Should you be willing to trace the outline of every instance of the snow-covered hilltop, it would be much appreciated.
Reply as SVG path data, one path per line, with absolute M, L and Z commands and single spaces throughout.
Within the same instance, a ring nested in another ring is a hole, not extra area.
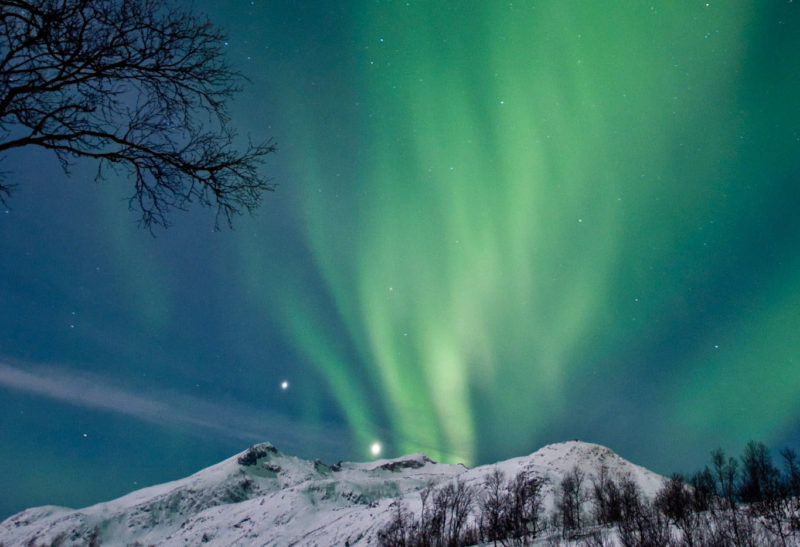
M 421 510 L 420 493 L 427 485 L 444 485 L 456 479 L 477 487 L 496 467 L 509 479 L 521 471 L 547 479 L 543 488 L 543 504 L 548 512 L 554 507 L 554 488 L 566 474 L 577 468 L 584 473 L 588 484 L 603 467 L 611 478 L 628 478 L 637 484 L 646 497 L 652 497 L 663 484 L 663 478 L 623 459 L 605 447 L 575 441 L 549 445 L 528 456 L 470 469 L 463 466 L 435 463 L 421 453 L 390 460 L 330 465 L 318 461 L 308 461 L 284 454 L 268 443 L 257 445 L 240 454 L 183 479 L 139 490 L 117 499 L 78 510 L 49 506 L 28 509 L 0 523 L 0 544 L 11 545 L 223 545 L 377 545 L 377 533 L 391 520 L 396 500 L 401 499 L 412 512 Z

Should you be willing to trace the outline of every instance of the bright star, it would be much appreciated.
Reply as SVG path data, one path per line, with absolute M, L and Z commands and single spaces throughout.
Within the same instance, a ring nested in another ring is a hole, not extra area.
M 289 385 L 288 381 L 283 381 L 280 386 L 283 391 L 284 389 L 284 391 L 288 389 Z
M 375 442 L 371 445 L 370 449 L 372 456 L 377 456 L 381 454 L 382 448 L 381 444 L 379 442 Z

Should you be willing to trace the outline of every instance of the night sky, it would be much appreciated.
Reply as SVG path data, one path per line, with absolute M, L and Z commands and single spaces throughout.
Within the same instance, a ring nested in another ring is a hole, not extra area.
M 133 187 L 123 179 L 94 183 L 95 164 L 79 162 L 67 178 L 52 154 L 29 149 L 6 155 L 0 167 L 19 185 L 0 221 L 0 516 L 46 503 L 80 506 L 189 474 L 263 440 L 304 458 L 365 460 L 372 442 L 380 441 L 388 458 L 419 450 L 438 460 L 480 464 L 530 453 L 546 443 L 577 439 L 605 444 L 624 457 L 661 473 L 696 471 L 716 446 L 738 455 L 748 439 L 800 449 L 800 3 L 789 0 L 727 1 L 431 1 L 309 2 L 257 0 L 194 4 L 227 33 L 229 60 L 251 80 L 231 105 L 234 127 L 257 140 L 274 136 L 279 148 L 264 169 L 278 186 L 253 217 L 238 217 L 233 230 L 214 231 L 214 212 L 197 207 L 172 215 L 173 227 L 149 235 L 126 206 Z

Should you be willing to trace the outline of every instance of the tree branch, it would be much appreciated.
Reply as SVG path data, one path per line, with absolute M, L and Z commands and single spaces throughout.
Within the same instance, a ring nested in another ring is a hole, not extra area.
M 222 218 L 230 225 L 234 214 L 255 209 L 263 192 L 275 189 L 273 184 L 258 174 L 266 156 L 277 150 L 271 139 L 236 150 L 234 133 L 228 126 L 227 101 L 239 90 L 242 77 L 225 62 L 222 46 L 225 37 L 207 20 L 153 0 L 0 0 L 0 26 L 5 32 L 0 38 L 0 153 L 31 145 L 55 152 L 65 169 L 77 158 L 99 160 L 98 178 L 104 179 L 103 165 L 122 170 L 133 180 L 134 192 L 128 203 L 141 214 L 141 223 L 148 228 L 167 225 L 171 209 L 184 209 L 192 200 L 217 209 L 217 226 Z M 0 202 L 10 196 L 10 186 L 0 184 Z

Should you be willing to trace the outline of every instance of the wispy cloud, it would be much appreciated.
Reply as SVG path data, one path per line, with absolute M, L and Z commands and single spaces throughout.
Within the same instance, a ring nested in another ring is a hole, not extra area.
M 303 446 L 313 445 L 317 456 L 333 456 L 341 453 L 350 444 L 345 441 L 350 436 L 342 426 L 314 426 L 295 422 L 275 413 L 231 403 L 224 404 L 180 393 L 154 390 L 145 395 L 119 388 L 102 378 L 69 368 L 38 365 L 13 366 L 0 361 L 0 388 L 19 391 L 81 407 L 122 414 L 163 426 L 180 428 L 200 435 L 219 435 L 249 443 L 267 440 L 287 451 L 298 451 Z
M 34 394 L 80 406 L 118 412 L 148 420 L 154 420 L 168 412 L 167 405 L 123 391 L 101 383 L 78 377 L 75 373 L 67 373 L 51 369 L 42 369 L 32 372 L 0 363 L 0 383 L 3 387 Z

